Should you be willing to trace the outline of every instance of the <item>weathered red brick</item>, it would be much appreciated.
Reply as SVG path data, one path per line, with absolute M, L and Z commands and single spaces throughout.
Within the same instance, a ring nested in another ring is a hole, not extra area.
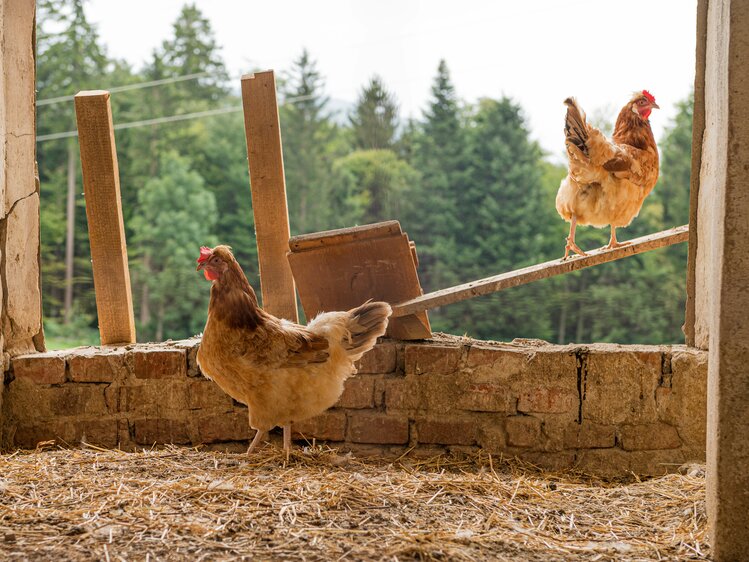
M 624 476 L 635 474 L 642 476 L 659 476 L 669 472 L 686 460 L 680 450 L 624 451 L 618 448 L 609 448 L 607 449 L 593 449 L 577 451 L 576 468 L 585 472 L 598 475 L 602 477 L 609 478 Z
M 201 443 L 210 443 L 226 441 L 235 441 L 246 440 L 255 435 L 249 426 L 248 416 L 240 412 L 227 412 L 222 414 L 203 415 L 198 418 L 198 430 Z
M 527 367 L 529 359 L 532 354 L 527 350 L 515 348 L 501 347 L 488 345 L 474 344 L 469 348 L 466 360 L 466 368 L 472 371 L 478 382 L 484 382 L 490 380 L 506 380 L 524 371 Z
M 119 428 L 120 422 L 115 419 L 111 418 L 109 419 L 81 420 L 75 423 L 76 433 L 79 441 L 84 441 L 87 443 L 107 447 L 117 447 L 119 439 Z
M 382 414 L 356 413 L 349 416 L 348 440 L 357 443 L 390 444 L 406 444 L 409 439 L 409 423 L 406 417 L 388 415 Z
M 294 423 L 292 427 L 293 437 L 302 437 L 310 440 L 315 439 L 327 441 L 345 441 L 346 420 L 346 416 L 344 412 L 328 411 L 312 418 Z
M 112 413 L 107 406 L 104 395 L 103 385 L 75 384 L 69 383 L 63 386 L 40 389 L 40 396 L 42 400 L 40 406 L 53 416 L 76 416 L 85 415 L 90 416 L 105 415 Z
M 625 451 L 674 449 L 680 447 L 682 443 L 676 428 L 667 424 L 661 423 L 651 423 L 653 424 L 631 425 L 624 426 L 619 429 L 619 435 L 621 446 Z
M 385 342 L 376 345 L 359 360 L 356 365 L 358 372 L 362 374 L 385 374 L 394 372 L 396 368 L 396 347 L 395 343 Z
M 597 346 L 595 352 L 591 351 L 587 356 L 584 386 L 585 396 L 583 407 L 583 414 L 586 419 L 605 424 L 628 424 L 646 422 L 655 422 L 657 418 L 655 400 L 655 392 L 662 374 L 662 351 L 652 351 L 648 348 L 639 349 L 623 348 L 616 346 Z
M 517 404 L 517 411 L 525 413 L 561 413 L 574 411 L 578 412 L 578 394 L 569 389 L 554 386 L 548 387 L 533 388 L 521 394 Z
M 374 406 L 374 399 L 375 377 L 363 375 L 358 375 L 345 380 L 344 390 L 336 405 L 337 407 L 357 409 L 370 408 Z
M 477 443 L 478 431 L 476 420 L 460 419 L 422 419 L 416 421 L 416 427 L 419 443 L 439 444 L 448 445 L 473 445 Z
M 418 409 L 420 401 L 420 394 L 415 381 L 408 379 L 388 379 L 384 381 L 385 406 L 389 410 L 401 410 Z
M 164 380 L 166 381 L 144 381 L 140 384 L 132 384 L 120 387 L 119 410 L 123 412 L 135 412 L 152 416 L 171 411 L 184 411 L 188 409 L 187 390 L 187 385 L 182 381 Z
M 706 440 L 707 384 L 707 351 L 692 349 L 681 349 L 674 352 L 671 358 L 671 366 L 670 387 L 659 387 L 656 391 L 656 401 L 659 421 L 678 427 L 679 435 L 686 446 L 695 453 L 693 460 L 704 460 Z
M 559 471 L 571 469 L 575 464 L 575 451 L 566 451 L 554 452 L 525 450 L 517 453 L 517 457 L 540 468 L 551 471 Z
M 184 420 L 178 419 L 156 418 L 142 418 L 133 421 L 134 435 L 136 443 L 148 445 L 155 444 L 189 444 L 191 441 L 187 424 Z
M 506 385 L 490 383 L 470 383 L 464 388 L 457 401 L 457 408 L 468 411 L 483 412 L 500 412 L 515 413 L 517 399 L 512 392 Z
M 62 442 L 61 444 L 74 442 L 74 428 L 71 424 L 56 420 L 40 423 L 29 423 L 27 419 L 17 422 L 13 436 L 13 446 L 24 449 L 31 449 L 36 448 L 39 443 L 53 440 Z
M 60 384 L 65 382 L 66 378 L 66 365 L 65 356 L 60 352 L 49 352 L 18 356 L 11 360 L 14 376 L 19 379 L 26 379 L 38 384 Z
M 505 428 L 507 435 L 507 443 L 509 446 L 522 447 L 533 447 L 539 445 L 541 441 L 541 420 L 532 416 L 512 416 L 505 419 Z
M 457 372 L 462 354 L 462 348 L 457 346 L 422 344 L 410 344 L 405 346 L 405 370 L 406 374 L 422 374 L 426 373 L 434 375 L 447 374 L 451 374 Z
M 138 350 L 133 352 L 134 362 L 134 373 L 137 378 L 146 379 L 180 378 L 185 377 L 187 368 L 186 354 L 185 349 L 169 348 L 167 349 L 158 349 Z
M 74 445 L 84 441 L 88 443 L 106 447 L 115 447 L 118 443 L 118 421 L 114 419 L 95 419 L 72 422 L 59 420 L 52 420 L 47 422 L 30 424 L 26 423 L 17 423 L 13 437 L 13 446 L 28 449 L 35 448 L 41 442 L 54 440 L 61 445 Z
M 233 407 L 233 402 L 230 396 L 225 393 L 217 384 L 210 380 L 198 379 L 193 379 L 188 382 L 187 390 L 188 406 L 190 409 L 213 410 L 231 411 Z
M 124 371 L 125 365 L 125 348 L 114 349 L 98 352 L 77 353 L 68 358 L 68 366 L 71 380 L 75 382 L 112 382 Z
M 582 424 L 574 423 L 569 425 L 564 432 L 564 447 L 570 449 L 606 448 L 615 446 L 615 426 L 611 425 L 598 424 L 584 420 Z
M 187 375 L 191 377 L 200 377 L 202 376 L 197 363 L 197 353 L 201 339 L 200 337 L 195 337 L 184 340 L 177 341 L 173 344 L 175 348 L 185 350 L 187 362 Z

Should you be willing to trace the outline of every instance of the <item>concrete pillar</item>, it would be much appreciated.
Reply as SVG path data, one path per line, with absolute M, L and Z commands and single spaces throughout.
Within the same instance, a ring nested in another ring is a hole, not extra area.
M 708 481 L 707 499 L 712 549 L 716 561 L 745 560 L 749 557 L 749 118 L 749 3 L 745 0 L 701 0 L 701 6 L 707 4 L 704 99 L 705 121 L 701 158 L 697 216 L 698 243 L 695 260 L 695 344 L 709 348 L 707 445 Z
M 40 214 L 39 187 L 35 163 L 36 152 L 35 137 L 35 4 L 34 0 L 0 0 L 0 280 L 0 347 L 9 355 L 44 349 L 42 322 L 40 279 Z

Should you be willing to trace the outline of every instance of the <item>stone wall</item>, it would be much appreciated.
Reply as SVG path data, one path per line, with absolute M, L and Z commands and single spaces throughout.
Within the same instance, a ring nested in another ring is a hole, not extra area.
M 585 346 L 558 346 L 536 341 L 501 344 L 444 336 L 437 339 L 415 343 L 385 340 L 362 359 L 358 375 L 350 379 L 337 406 L 318 417 L 295 425 L 296 437 L 329 441 L 331 445 L 363 454 L 397 456 L 414 447 L 414 454 L 428 455 L 449 450 L 473 450 L 480 447 L 493 454 L 514 455 L 547 468 L 574 467 L 600 475 L 657 474 L 673 470 L 686 461 L 705 461 L 705 391 L 707 366 L 705 352 L 683 347 L 595 345 Z M 71 445 L 84 441 L 107 447 L 133 448 L 168 443 L 240 448 L 253 433 L 248 427 L 246 408 L 230 399 L 214 383 L 201 376 L 195 361 L 198 340 L 112 348 L 88 348 L 15 357 L 6 391 L 3 436 L 6 447 L 34 448 L 39 442 L 53 439 Z

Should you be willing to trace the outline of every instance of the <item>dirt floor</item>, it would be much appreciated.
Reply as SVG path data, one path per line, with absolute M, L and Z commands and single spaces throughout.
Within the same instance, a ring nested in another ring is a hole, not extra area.
M 175 448 L 129 453 L 89 448 L 71 450 L 55 448 L 0 456 L 0 558 L 14 560 L 240 560 L 490 560 L 536 561 L 708 559 L 704 497 L 704 472 L 698 464 L 684 468 L 684 472 L 642 482 L 610 483 L 572 474 L 550 474 L 521 463 L 483 456 L 417 459 L 407 456 L 394 462 L 357 459 L 319 448 L 297 449 L 287 463 L 279 450 L 269 445 L 251 459 L 242 454 Z

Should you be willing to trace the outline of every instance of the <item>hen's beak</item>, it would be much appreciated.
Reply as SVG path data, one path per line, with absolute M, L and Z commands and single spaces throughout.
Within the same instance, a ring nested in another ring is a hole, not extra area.
M 657 103 L 653 102 L 650 105 L 650 107 L 656 109 L 660 109 L 659 105 Z
M 201 271 L 204 267 L 205 263 L 203 262 L 198 262 L 196 269 L 196 271 Z

